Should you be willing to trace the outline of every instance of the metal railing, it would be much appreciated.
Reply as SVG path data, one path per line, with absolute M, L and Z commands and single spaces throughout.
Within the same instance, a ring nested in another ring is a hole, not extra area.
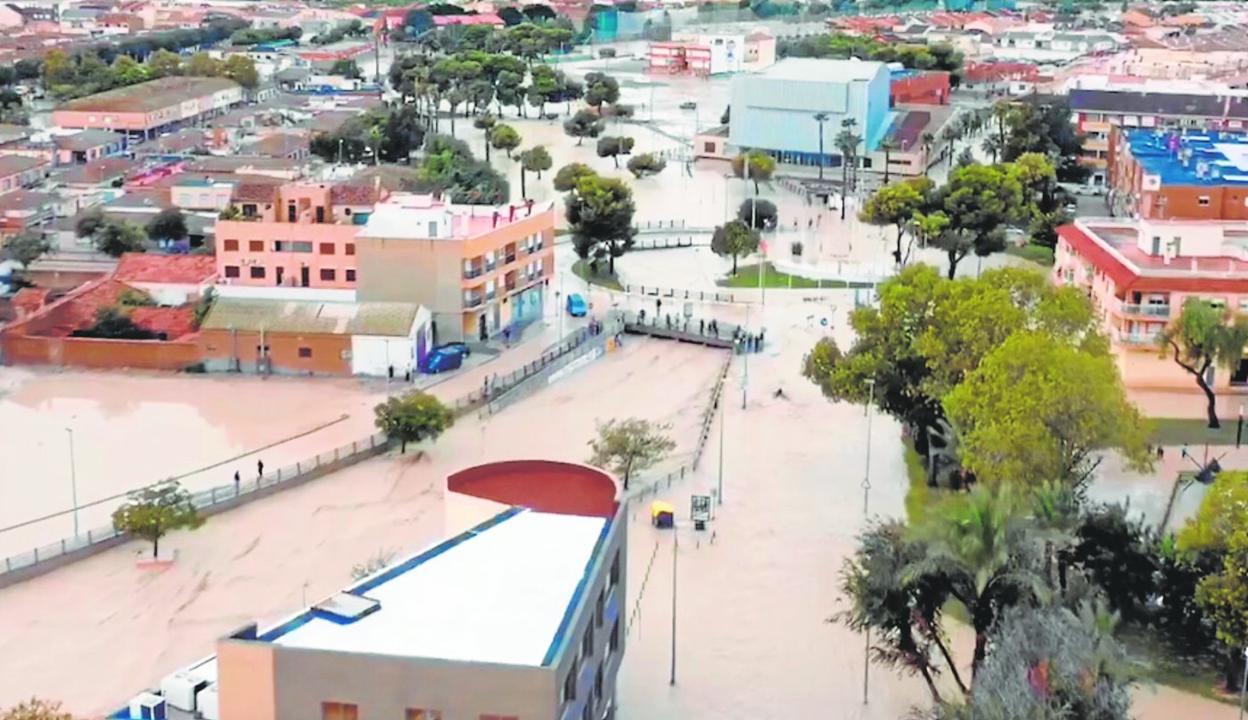
M 1122 314 L 1138 315 L 1145 316 L 1165 318 L 1169 318 L 1171 314 L 1171 306 L 1168 304 L 1139 304 L 1119 303 L 1119 309 Z
M 236 505 L 256 499 L 256 494 L 264 490 L 266 495 L 276 486 L 308 480 L 331 469 L 336 469 L 377 454 L 389 446 L 389 441 L 384 434 L 376 433 L 367 437 L 285 466 L 252 479 L 217 486 L 191 494 L 191 503 L 204 515 L 210 515 Z M 0 572 L 0 587 L 4 584 L 4 575 L 51 561 L 71 553 L 102 545 L 123 537 L 123 533 L 110 526 L 89 529 L 83 534 L 34 548 L 29 551 L 5 557 Z M 80 510 L 98 503 L 79 506 Z
M 623 286 L 625 293 L 643 295 L 661 299 L 666 299 L 724 303 L 751 302 L 747 299 L 738 299 L 734 293 L 728 292 L 710 291 L 683 289 L 655 286 L 635 285 L 627 284 Z

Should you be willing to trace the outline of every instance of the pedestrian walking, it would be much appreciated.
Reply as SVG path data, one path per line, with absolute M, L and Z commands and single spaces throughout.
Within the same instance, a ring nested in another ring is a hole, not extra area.
M 699 334 L 704 336 L 705 332 L 705 320 L 700 318 L 699 323 Z
M 236 470 L 233 477 L 236 497 L 239 493 L 241 480 L 240 471 Z
M 264 464 L 262 460 L 258 458 L 257 465 L 258 477 L 262 478 L 264 473 Z

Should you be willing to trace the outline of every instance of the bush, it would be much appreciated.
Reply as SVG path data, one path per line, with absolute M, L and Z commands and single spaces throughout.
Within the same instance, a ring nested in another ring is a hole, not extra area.
M 1042 245 L 1032 244 L 1019 245 L 1009 249 L 1009 254 L 1046 266 L 1052 266 L 1055 262 L 1054 249 Z

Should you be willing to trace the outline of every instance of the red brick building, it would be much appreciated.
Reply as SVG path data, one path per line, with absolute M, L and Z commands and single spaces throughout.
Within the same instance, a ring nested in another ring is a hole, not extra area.
M 1108 166 L 1111 203 L 1120 214 L 1153 219 L 1248 220 L 1248 135 L 1213 131 L 1188 135 L 1174 130 L 1122 129 L 1114 126 L 1110 132 Z

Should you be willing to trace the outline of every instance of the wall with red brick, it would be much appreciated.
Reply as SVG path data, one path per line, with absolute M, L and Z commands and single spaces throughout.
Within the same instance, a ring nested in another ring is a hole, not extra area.
M 195 342 L 171 342 L 59 337 L 38 337 L 5 332 L 0 338 L 5 363 L 11 365 L 32 364 L 110 369 L 123 368 L 178 371 L 200 362 L 199 348 Z

